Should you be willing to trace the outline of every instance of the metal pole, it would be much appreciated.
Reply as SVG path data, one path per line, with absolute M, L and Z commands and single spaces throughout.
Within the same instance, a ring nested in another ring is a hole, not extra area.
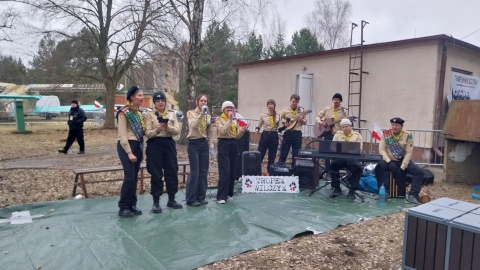
M 361 107 L 362 99 L 363 71 L 363 47 L 364 41 L 363 36 L 363 30 L 366 25 L 369 23 L 363 20 L 361 22 L 361 48 L 360 67 L 360 73 L 359 71 L 360 77 L 360 81 L 359 90 L 360 96 L 359 94 L 358 120 L 358 124 L 360 128 L 361 126 L 362 121 L 361 114 Z

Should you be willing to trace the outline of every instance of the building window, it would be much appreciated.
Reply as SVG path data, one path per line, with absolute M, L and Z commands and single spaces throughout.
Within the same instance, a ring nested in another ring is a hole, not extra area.
M 470 75 L 474 74 L 472 72 L 460 69 L 459 69 L 452 67 L 452 71 L 455 72 L 460 73 L 466 75 Z

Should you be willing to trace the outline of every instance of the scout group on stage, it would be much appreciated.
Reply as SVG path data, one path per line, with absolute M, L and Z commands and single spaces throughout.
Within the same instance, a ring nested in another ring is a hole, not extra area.
M 159 199 L 163 192 L 164 177 L 168 196 L 167 208 L 179 209 L 184 207 L 175 200 L 178 187 L 178 168 L 176 146 L 173 137 L 181 132 L 175 113 L 166 108 L 166 95 L 160 91 L 153 94 L 154 110 L 143 117 L 139 108 L 144 99 L 143 91 L 136 86 L 132 86 L 126 93 L 127 104 L 117 112 L 118 130 L 117 150 L 124 170 L 124 179 L 118 204 L 120 217 L 132 217 L 143 213 L 136 206 L 137 201 L 136 190 L 140 165 L 143 159 L 143 148 L 146 147 L 146 167 L 151 176 L 151 194 L 153 198 L 151 213 L 162 213 Z M 207 105 L 208 100 L 206 95 L 198 95 L 195 100 L 196 108 L 187 112 L 189 132 L 187 136 L 188 142 L 187 148 L 190 167 L 190 172 L 186 188 L 186 205 L 196 207 L 207 204 L 206 195 L 208 182 L 209 156 L 214 156 L 213 127 Z M 260 120 L 256 130 L 257 134 L 262 129 L 259 147 L 262 161 L 268 149 L 268 170 L 274 162 L 279 142 L 278 131 L 285 129 L 280 150 L 279 162 L 285 162 L 291 147 L 293 160 L 302 146 L 302 126 L 307 124 L 306 113 L 298 105 L 300 98 L 296 93 L 290 97 L 290 105 L 277 114 L 275 101 L 271 98 L 267 102 L 267 111 L 260 116 Z M 403 129 L 404 120 L 397 117 L 391 119 L 391 129 L 385 131 L 378 150 L 384 159 L 376 166 L 376 173 L 379 184 L 383 183 L 388 191 L 389 179 L 389 172 L 393 173 L 398 182 L 405 179 L 407 172 L 414 176 L 410 190 L 406 198 L 407 203 L 420 204 L 418 198 L 423 182 L 423 172 L 411 159 L 413 147 L 413 138 L 411 133 Z M 236 118 L 235 107 L 231 101 L 224 101 L 221 108 L 222 114 L 214 120 L 217 131 L 217 157 L 219 178 L 216 202 L 221 205 L 233 199 L 236 166 L 238 157 L 237 140 L 244 134 L 248 127 L 240 124 Z M 337 93 L 332 98 L 333 104 L 328 106 L 317 114 L 316 121 L 326 131 L 321 135 L 325 140 L 363 142 L 362 135 L 352 130 L 352 124 L 348 118 L 348 111 L 341 106 L 342 96 Z M 343 167 L 352 171 L 351 184 L 347 197 L 355 199 L 354 191 L 359 188 L 360 170 L 361 163 L 356 161 L 333 160 L 329 165 L 326 161 L 326 171 L 337 172 Z M 333 190 L 330 197 L 338 197 L 341 193 L 338 174 L 331 173 Z

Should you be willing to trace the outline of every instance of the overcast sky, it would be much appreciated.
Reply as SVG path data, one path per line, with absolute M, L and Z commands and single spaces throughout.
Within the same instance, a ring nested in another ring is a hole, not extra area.
M 480 0 L 402 0 L 398 1 L 388 0 L 351 0 L 352 10 L 351 22 L 356 22 L 359 26 L 362 19 L 370 23 L 364 29 L 364 37 L 365 43 L 375 43 L 442 34 L 449 35 L 480 47 Z M 289 0 L 277 2 L 278 13 L 286 22 L 288 41 L 294 32 L 306 25 L 305 15 L 314 8 L 314 0 Z M 354 41 L 360 42 L 360 32 L 358 27 L 354 32 Z
M 359 26 L 362 19 L 370 23 L 364 28 L 364 39 L 367 44 L 398 40 L 441 34 L 449 35 L 480 47 L 480 0 L 403 0 L 399 1 L 385 0 L 351 0 L 352 8 L 351 22 L 356 22 Z M 276 0 L 277 4 L 277 10 L 282 19 L 286 22 L 286 38 L 289 42 L 293 33 L 306 26 L 306 14 L 314 8 L 314 0 Z M 0 52 L 5 55 L 12 55 L 23 58 L 26 65 L 37 50 L 39 38 L 33 38 L 20 34 L 13 43 L 0 42 Z M 354 33 L 354 43 L 360 43 L 360 32 L 358 27 Z

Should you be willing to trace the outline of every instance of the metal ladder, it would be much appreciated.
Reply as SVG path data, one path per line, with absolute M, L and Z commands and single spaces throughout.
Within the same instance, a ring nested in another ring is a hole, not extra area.
M 352 44 L 353 40 L 353 29 L 359 25 L 352 23 L 351 30 L 350 48 L 349 67 L 349 81 L 348 104 L 348 113 L 350 116 L 354 116 L 358 117 L 358 127 L 361 127 L 362 122 L 361 113 L 361 103 L 362 85 L 363 75 L 369 73 L 363 70 L 363 46 L 364 42 L 363 35 L 363 30 L 368 22 L 361 20 L 361 44 Z

